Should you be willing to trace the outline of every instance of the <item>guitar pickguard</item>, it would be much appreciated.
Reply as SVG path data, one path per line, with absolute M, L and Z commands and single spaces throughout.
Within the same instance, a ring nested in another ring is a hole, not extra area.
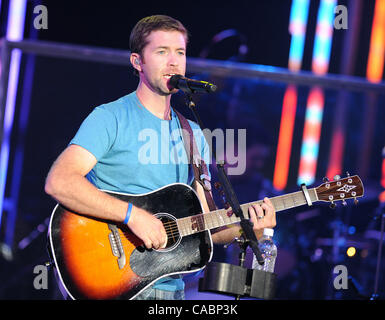
M 185 271 L 196 270 L 203 267 L 201 254 L 200 250 L 196 250 L 200 245 L 203 239 L 200 239 L 201 235 L 192 235 L 182 240 L 176 247 L 169 251 L 153 250 L 144 249 L 141 247 L 134 250 L 130 257 L 130 265 L 132 270 L 139 276 L 143 278 L 151 277 L 152 279 L 158 278 L 166 274 L 176 273 Z

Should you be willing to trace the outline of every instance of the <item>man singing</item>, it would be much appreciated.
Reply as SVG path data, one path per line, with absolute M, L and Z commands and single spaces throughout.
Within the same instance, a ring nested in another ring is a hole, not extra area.
M 61 154 L 50 169 L 45 186 L 46 192 L 64 206 L 80 214 L 127 224 L 128 228 L 140 239 L 149 250 L 163 248 L 167 242 L 167 235 L 162 223 L 153 214 L 107 194 L 100 189 L 132 194 L 146 193 L 172 183 L 179 183 L 191 184 L 196 191 L 205 212 L 209 211 L 203 188 L 200 183 L 192 179 L 189 164 L 170 161 L 166 163 L 143 163 L 138 156 L 143 142 L 138 139 L 139 133 L 147 129 L 156 130 L 160 139 L 172 139 L 171 135 L 163 136 L 161 128 L 166 126 L 170 132 L 181 127 L 177 116 L 171 105 L 171 95 L 178 91 L 169 85 L 170 77 L 175 74 L 185 75 L 186 67 L 186 46 L 188 42 L 188 31 L 179 21 L 165 15 L 156 15 L 143 18 L 135 26 L 130 36 L 131 64 L 139 78 L 139 84 L 135 91 L 115 101 L 104 104 L 95 108 L 84 121 L 69 145 Z M 184 282 L 180 276 L 162 278 L 136 296 L 137 299 L 184 299 Z M 266 197 L 263 204 L 250 206 L 249 212 L 254 231 L 259 238 L 265 227 L 274 227 L 276 223 L 274 206 Z M 234 225 L 212 234 L 213 243 L 228 243 L 239 234 L 240 226 Z M 196 140 L 204 138 L 197 124 L 189 120 Z M 204 153 L 208 143 L 203 143 L 200 152 Z M 177 141 L 167 141 L 170 149 Z

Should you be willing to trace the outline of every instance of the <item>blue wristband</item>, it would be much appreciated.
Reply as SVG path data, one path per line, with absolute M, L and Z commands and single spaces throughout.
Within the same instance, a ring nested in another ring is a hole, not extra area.
M 133 206 L 131 202 L 130 204 L 129 202 L 127 211 L 126 216 L 123 222 L 125 224 L 127 224 L 130 218 L 132 207 Z

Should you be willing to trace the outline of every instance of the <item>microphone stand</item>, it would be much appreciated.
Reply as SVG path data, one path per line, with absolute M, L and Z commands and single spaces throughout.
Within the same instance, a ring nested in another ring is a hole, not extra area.
M 258 245 L 258 241 L 255 234 L 253 230 L 253 225 L 250 220 L 245 218 L 236 195 L 230 182 L 224 167 L 226 161 L 216 161 L 216 154 L 215 150 L 212 150 L 213 154 L 212 154 L 217 166 L 219 176 L 219 180 L 221 181 L 227 200 L 236 216 L 241 219 L 240 223 L 246 243 L 249 244 L 259 264 L 262 265 L 264 264 L 264 259 L 262 255 Z M 186 93 L 187 99 L 187 105 L 192 112 L 203 133 L 204 127 L 203 123 L 201 120 L 197 111 L 196 110 L 196 106 L 192 98 L 193 91 L 189 89 L 190 92 L 185 92 L 188 90 L 182 90 Z
M 385 224 L 385 202 L 380 200 L 379 208 L 378 209 L 379 215 L 381 218 L 380 237 L 378 245 L 377 259 L 376 270 L 374 285 L 374 291 L 370 299 L 371 300 L 375 300 L 379 299 L 378 290 L 378 285 L 380 273 L 380 267 L 382 256 L 382 248 L 384 240 Z M 384 162 L 385 160 L 385 145 L 382 150 L 382 156 Z M 385 193 L 385 190 L 381 191 Z
M 374 285 L 374 290 L 370 298 L 370 300 L 377 300 L 379 299 L 378 290 L 378 286 L 380 271 L 380 267 L 382 256 L 382 248 L 384 239 L 384 235 L 385 215 L 385 204 L 381 203 L 379 209 L 379 213 L 381 218 L 380 237 L 378 245 L 377 258 L 376 269 Z

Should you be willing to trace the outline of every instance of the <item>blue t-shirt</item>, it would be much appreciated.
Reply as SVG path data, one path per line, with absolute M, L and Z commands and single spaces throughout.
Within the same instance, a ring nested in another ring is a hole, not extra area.
M 93 154 L 97 160 L 96 164 L 87 175 L 87 179 L 99 189 L 132 194 L 140 194 L 149 192 L 173 183 L 183 183 L 191 185 L 194 177 L 188 161 L 181 132 L 181 127 L 176 114 L 171 107 L 171 120 L 163 120 L 157 117 L 144 107 L 139 100 L 135 91 L 115 101 L 101 105 L 95 108 L 82 123 L 77 133 L 70 143 L 81 146 Z M 200 128 L 195 122 L 189 121 L 199 150 L 206 164 L 210 163 L 209 147 Z M 165 278 L 156 282 L 155 287 L 166 290 L 179 290 L 184 288 L 184 283 L 181 279 Z

